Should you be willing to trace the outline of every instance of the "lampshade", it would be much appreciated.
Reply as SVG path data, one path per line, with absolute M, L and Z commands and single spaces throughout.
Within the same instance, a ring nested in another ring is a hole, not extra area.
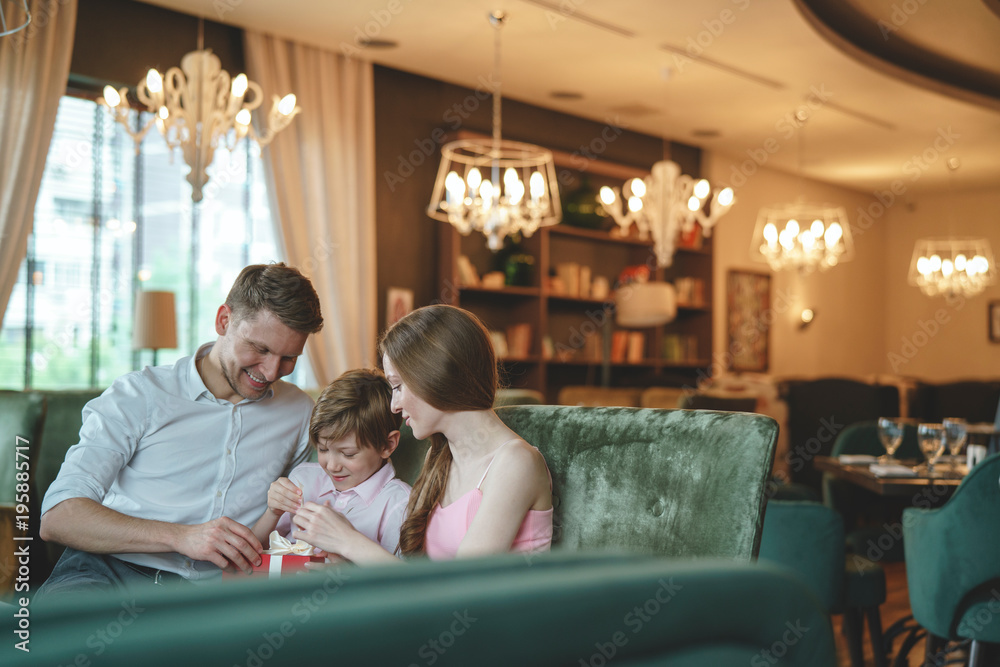
M 677 307 L 676 291 L 673 284 L 659 281 L 652 281 L 641 283 L 632 283 L 621 288 L 615 292 L 616 320 L 619 326 L 629 328 L 643 328 L 657 326 L 668 323 L 676 317 Z
M 132 346 L 134 350 L 149 349 L 175 349 L 177 345 L 175 306 L 174 292 L 158 291 L 142 291 L 136 295 Z

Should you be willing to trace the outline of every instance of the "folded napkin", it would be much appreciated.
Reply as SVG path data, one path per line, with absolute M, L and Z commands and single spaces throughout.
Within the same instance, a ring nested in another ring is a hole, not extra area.
M 872 464 L 869 469 L 877 477 L 916 477 L 917 473 L 911 468 L 907 466 L 896 464 Z
M 310 544 L 304 541 L 293 542 L 282 536 L 276 531 L 272 531 L 269 536 L 270 548 L 262 553 L 270 555 L 291 555 L 312 556 L 315 548 Z
M 838 458 L 840 463 L 848 465 L 853 464 L 864 464 L 875 463 L 878 457 L 870 455 L 840 455 Z

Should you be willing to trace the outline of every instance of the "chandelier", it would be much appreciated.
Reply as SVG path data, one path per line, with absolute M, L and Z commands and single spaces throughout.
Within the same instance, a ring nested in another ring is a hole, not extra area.
M 996 265 L 989 241 L 984 238 L 962 237 L 920 238 L 915 245 L 908 276 L 908 283 L 918 287 L 925 295 L 933 297 L 938 295 L 971 297 L 977 295 L 996 281 Z M 949 194 L 954 198 L 954 176 L 960 165 L 960 158 L 952 157 L 945 163 L 949 169 Z M 950 226 L 954 226 L 954 205 L 950 210 Z
M 751 255 L 755 260 L 766 262 L 774 272 L 789 269 L 805 274 L 817 269 L 824 271 L 853 258 L 854 250 L 852 235 L 845 208 L 833 205 L 807 203 L 801 197 L 794 203 L 778 204 L 763 208 L 759 211 L 751 244 Z M 804 128 L 809 115 L 803 108 L 795 112 L 794 117 L 798 124 L 798 178 L 801 191 L 803 179 Z
M 649 175 L 643 179 L 632 178 L 622 186 L 621 192 L 608 186 L 600 187 L 599 196 L 603 207 L 618 224 L 623 235 L 627 234 L 632 224 L 636 224 L 643 239 L 652 235 L 658 266 L 671 266 L 678 232 L 691 232 L 696 223 L 702 227 L 706 236 L 710 236 L 712 228 L 718 219 L 729 210 L 735 201 L 732 187 L 714 191 L 706 179 L 696 180 L 682 173 L 679 165 L 671 161 L 661 161 L 654 164 Z M 619 195 L 626 204 L 619 203 Z
M 807 274 L 815 269 L 826 270 L 853 257 L 853 242 L 845 209 L 827 204 L 817 205 L 801 202 L 793 204 L 777 205 L 760 209 L 752 242 L 751 254 L 760 261 L 764 261 L 775 271 L 794 269 Z
M 996 268 L 989 241 L 983 238 L 952 238 L 924 238 L 916 242 L 908 277 L 908 283 L 918 287 L 927 296 L 945 295 L 970 297 L 978 294 L 996 281 Z
M 21 25 L 16 25 L 12 27 L 8 26 L 7 19 L 4 13 L 3 5 L 0 1 L 0 37 L 12 35 L 26 28 L 31 23 L 31 15 L 27 4 L 27 0 L 21 0 L 21 3 L 24 15 L 24 21 Z
M 495 252 L 503 247 L 505 236 L 517 233 L 530 237 L 539 227 L 557 224 L 562 217 L 552 151 L 530 144 L 501 139 L 500 31 L 507 18 L 504 12 L 495 10 L 488 17 L 495 30 L 495 52 L 494 65 L 496 88 L 493 93 L 493 130 L 491 139 L 468 139 L 455 141 L 442 146 L 442 157 L 427 213 L 432 218 L 452 224 L 464 235 L 476 230 L 486 236 L 488 247 Z
M 202 201 L 202 190 L 208 179 L 206 169 L 212 162 L 215 150 L 221 143 L 231 151 L 247 135 L 262 147 L 270 143 L 276 133 L 284 129 L 299 111 L 294 94 L 274 98 L 263 135 L 258 135 L 251 123 L 251 113 L 263 103 L 263 94 L 260 86 L 241 73 L 232 78 L 221 67 L 221 60 L 210 51 L 202 48 L 202 26 L 199 22 L 198 50 L 188 53 L 182 58 L 180 67 L 171 67 L 163 76 L 157 69 L 150 69 L 144 80 L 137 83 L 135 95 L 153 116 L 141 129 L 133 130 L 129 123 L 130 107 L 126 99 L 127 87 L 116 90 L 111 86 L 105 86 L 100 103 L 108 108 L 114 120 L 122 125 L 134 140 L 137 155 L 142 139 L 154 124 L 171 150 L 181 149 L 184 161 L 191 168 L 187 178 L 192 187 L 193 202 Z

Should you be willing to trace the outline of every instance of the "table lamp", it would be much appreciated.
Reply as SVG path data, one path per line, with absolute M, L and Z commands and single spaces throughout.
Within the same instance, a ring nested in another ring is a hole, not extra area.
M 135 305 L 132 350 L 153 349 L 153 365 L 157 365 L 157 353 L 159 349 L 176 349 L 177 343 L 174 293 L 162 291 L 143 291 L 137 293 Z

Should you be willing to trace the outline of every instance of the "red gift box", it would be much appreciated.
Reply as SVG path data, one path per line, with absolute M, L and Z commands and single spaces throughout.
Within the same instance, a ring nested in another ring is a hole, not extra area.
M 323 563 L 325 559 L 320 556 L 294 555 L 277 555 L 261 554 L 261 565 L 253 567 L 254 574 L 263 574 L 270 578 L 278 578 L 284 574 L 295 573 L 293 572 L 306 570 L 305 564 L 309 562 Z
M 321 556 L 293 555 L 277 555 L 261 554 L 261 565 L 253 567 L 252 575 L 257 576 L 265 576 L 269 578 L 277 578 L 287 574 L 305 571 L 305 564 L 309 562 L 323 563 L 325 559 Z M 230 572 L 224 570 L 222 574 L 224 579 L 243 578 L 248 576 L 241 571 Z

